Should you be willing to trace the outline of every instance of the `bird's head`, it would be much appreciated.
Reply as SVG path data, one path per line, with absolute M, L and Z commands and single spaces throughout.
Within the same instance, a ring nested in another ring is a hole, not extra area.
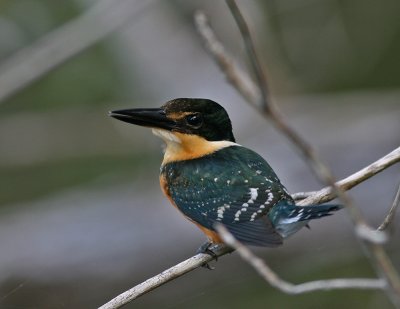
M 223 107 L 214 101 L 206 99 L 188 98 L 180 98 L 169 101 L 159 108 L 143 108 L 119 110 L 110 112 L 110 116 L 122 121 L 138 125 L 152 128 L 154 133 L 167 141 L 171 141 L 182 142 L 182 140 L 195 136 L 210 142 L 225 141 L 235 142 L 232 130 L 231 122 L 227 113 Z

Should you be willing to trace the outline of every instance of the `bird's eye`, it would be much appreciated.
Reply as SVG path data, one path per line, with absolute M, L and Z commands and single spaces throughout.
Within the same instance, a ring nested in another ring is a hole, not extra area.
M 203 118 L 201 114 L 199 113 L 195 113 L 197 114 L 193 114 L 186 116 L 186 122 L 189 126 L 194 128 L 197 129 L 201 127 L 203 123 Z

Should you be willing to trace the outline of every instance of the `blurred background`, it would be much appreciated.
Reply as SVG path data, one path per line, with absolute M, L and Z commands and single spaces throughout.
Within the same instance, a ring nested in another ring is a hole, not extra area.
M 248 64 L 238 31 L 224 1 L 103 0 L 99 1 L 2 0 L 0 8 L 0 308 L 94 308 L 134 285 L 191 256 L 204 240 L 202 233 L 178 213 L 163 197 L 158 184 L 159 165 L 162 159 L 162 143 L 148 130 L 113 120 L 106 115 L 109 110 L 138 107 L 156 107 L 175 97 L 205 97 L 221 103 L 230 113 L 238 142 L 257 151 L 268 160 L 290 192 L 316 190 L 322 186 L 285 138 L 248 106 L 229 84 L 205 50 L 193 23 L 193 12 L 198 9 L 206 11 L 218 35 L 243 68 Z M 274 99 L 293 126 L 314 145 L 332 168 L 337 178 L 343 178 L 398 147 L 400 142 L 400 5 L 398 1 L 279 0 L 270 1 L 242 0 L 238 2 L 254 34 L 259 54 L 268 73 L 269 84 Z M 233 254 L 219 259 L 214 271 L 199 269 L 140 298 L 126 308 L 338 308 L 392 308 L 382 292 L 358 291 L 317 292 L 300 296 L 288 296 L 270 287 L 246 264 Z M 373 277 L 374 272 L 355 237 L 344 210 L 336 215 L 311 224 L 311 230 L 304 229 L 288 240 L 282 248 L 255 250 L 285 279 L 297 283 L 307 280 L 340 277 Z M 391 205 L 400 177 L 400 166 L 394 166 L 351 190 L 350 194 L 372 225 L 378 226 Z M 400 268 L 399 215 L 387 249 L 396 266 Z

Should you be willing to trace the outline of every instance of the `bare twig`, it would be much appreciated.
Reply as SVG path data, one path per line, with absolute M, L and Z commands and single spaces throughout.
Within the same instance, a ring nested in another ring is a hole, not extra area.
M 140 296 L 155 289 L 156 288 L 189 272 L 215 259 L 213 256 L 206 254 L 200 253 L 176 265 L 149 279 L 122 293 L 105 304 L 98 308 L 101 309 L 114 309 L 119 308 Z M 213 251 L 218 257 L 222 256 L 233 251 L 230 247 L 216 247 Z
M 265 263 L 265 261 L 255 255 L 245 246 L 235 239 L 231 233 L 220 223 L 216 228 L 219 234 L 227 245 L 231 246 L 233 248 L 238 252 L 242 259 L 249 263 L 270 285 L 288 294 L 299 294 L 322 290 L 347 289 L 384 289 L 386 285 L 385 280 L 380 279 L 358 278 L 346 278 L 323 280 L 312 281 L 300 284 L 293 284 L 282 279 Z
M 126 0 L 102 0 L 95 3 L 87 12 L 46 35 L 36 42 L 16 53 L 11 58 L 0 64 L 0 103 L 12 95 L 30 84 L 45 74 L 70 58 L 86 49 L 115 31 L 127 22 L 132 21 L 135 14 L 142 13 L 150 1 Z
M 291 194 L 291 196 L 295 201 L 299 201 L 304 199 L 318 192 L 316 191 L 309 191 L 305 192 L 298 192 Z
M 378 230 L 382 231 L 387 229 L 388 226 L 393 222 L 395 215 L 396 211 L 400 204 L 400 184 L 399 184 L 393 203 L 389 211 L 389 212 L 382 223 L 378 228 Z
M 7 293 L 0 298 L 0 303 L 1 303 L 6 299 L 10 297 L 10 296 L 14 294 L 25 286 L 30 280 L 31 279 L 26 279 L 20 283 L 15 287 Z
M 112 309 L 119 308 L 131 301 L 169 281 L 173 280 L 186 273 L 191 271 L 212 260 L 212 256 L 200 254 L 201 255 L 196 255 L 181 263 L 176 265 L 165 271 L 141 283 L 113 299 L 106 304 L 100 307 L 102 309 Z M 393 151 L 391 153 L 378 160 L 367 167 L 339 181 L 338 183 L 357 178 L 360 181 L 353 181 L 354 185 L 366 180 L 374 174 L 370 171 L 369 167 L 378 165 L 380 167 L 376 169 L 374 168 L 375 173 L 383 170 L 395 163 L 399 161 L 400 156 L 400 152 L 393 155 Z M 323 200 L 325 198 L 321 195 L 326 194 L 327 196 L 331 196 L 330 192 L 326 190 L 322 190 L 315 193 L 318 198 Z M 346 284 L 350 284 L 353 286 L 361 286 L 360 282 L 356 281 L 359 279 L 346 279 Z M 354 186 L 344 186 L 343 189 L 348 190 Z M 221 256 L 228 252 L 222 252 L 220 255 Z M 337 285 L 337 282 L 333 282 L 333 285 Z M 380 288 L 378 282 L 376 288 Z M 339 280 L 339 285 L 343 285 Z M 370 175 L 367 177 L 364 175 L 366 174 Z M 368 289 L 373 287 L 364 287 Z M 307 283 L 304 284 L 307 288 Z
M 348 210 L 351 218 L 354 224 L 356 234 L 364 241 L 372 263 L 377 266 L 378 271 L 388 282 L 388 288 L 386 292 L 395 305 L 400 306 L 400 279 L 392 263 L 381 245 L 373 242 L 379 239 L 383 239 L 386 235 L 378 235 L 380 232 L 368 226 L 366 221 L 361 214 L 358 208 L 353 205 L 349 197 L 336 184 L 332 173 L 322 161 L 318 155 L 302 137 L 288 125 L 275 107 L 268 98 L 267 86 L 263 75 L 263 71 L 254 49 L 254 45 L 249 32 L 246 22 L 241 13 L 234 0 L 226 0 L 227 3 L 242 35 L 245 45 L 258 81 L 258 87 L 262 93 L 261 98 L 261 111 L 266 118 L 270 119 L 279 130 L 288 137 L 301 153 L 312 169 L 316 176 L 322 180 L 331 187 L 334 194 L 340 198 Z M 212 28 L 204 22 L 196 25 L 200 28 L 205 25 L 208 27 L 208 32 L 213 32 Z M 213 55 L 216 60 L 223 59 L 222 55 Z M 240 75 L 235 78 L 240 84 Z M 207 36 L 202 38 L 207 41 Z M 215 35 L 214 36 L 215 41 L 218 41 Z M 213 42 L 207 42 L 209 46 Z M 203 21 L 207 19 L 204 16 Z M 198 17 L 195 21 L 199 21 Z
M 225 0 L 237 24 L 247 50 L 252 68 L 255 73 L 259 90 L 261 95 L 258 105 L 264 112 L 270 114 L 272 109 L 272 103 L 269 99 L 269 92 L 267 87 L 267 83 L 265 75 L 259 61 L 247 23 L 243 17 L 241 12 L 238 8 L 235 1 Z
M 335 184 L 343 190 L 349 190 L 360 183 L 368 179 L 390 166 L 396 163 L 400 162 L 400 146 L 391 152 L 371 164 L 349 176 L 337 182 Z M 331 187 L 326 187 L 318 191 L 306 192 L 302 192 L 293 194 L 294 199 L 299 199 L 295 197 L 302 197 L 301 201 L 297 202 L 297 205 L 301 206 L 324 203 L 330 201 L 336 197 L 333 192 Z
M 261 99 L 261 95 L 259 90 L 250 77 L 245 71 L 241 70 L 239 66 L 235 63 L 234 59 L 227 54 L 223 45 L 217 38 L 213 30 L 209 25 L 206 15 L 202 11 L 197 11 L 194 16 L 196 26 L 198 31 L 204 39 L 207 48 L 216 59 L 216 63 L 220 66 L 221 70 L 225 75 L 227 79 L 239 92 L 245 99 L 257 108 Z

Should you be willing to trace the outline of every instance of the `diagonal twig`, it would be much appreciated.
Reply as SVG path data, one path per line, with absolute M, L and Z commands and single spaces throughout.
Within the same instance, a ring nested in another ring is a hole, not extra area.
M 105 304 L 99 307 L 98 309 L 115 309 L 121 307 L 142 295 L 151 291 L 160 286 L 185 274 L 215 259 L 213 256 L 206 254 L 200 253 L 176 265 L 149 279 L 122 293 Z M 217 247 L 214 251 L 218 257 L 226 254 L 232 252 L 232 249 L 225 247 Z
M 207 50 L 209 50 L 215 59 L 221 70 L 225 75 L 229 83 L 231 83 L 245 99 L 246 101 L 250 103 L 256 108 L 262 98 L 259 90 L 250 77 L 245 71 L 241 69 L 235 61 L 226 51 L 223 45 L 216 36 L 213 30 L 209 25 L 206 15 L 201 11 L 197 11 L 194 16 L 195 23 L 197 27 L 197 30 L 204 39 Z
M 393 222 L 395 215 L 396 211 L 399 207 L 400 203 L 400 184 L 399 184 L 394 200 L 390 209 L 387 215 L 382 223 L 378 228 L 378 230 L 382 231 L 387 229 L 389 225 Z
M 272 286 L 288 294 L 301 294 L 321 290 L 350 289 L 384 289 L 386 286 L 386 281 L 382 279 L 360 278 L 344 278 L 312 281 L 300 284 L 293 284 L 282 279 L 268 266 L 266 262 L 252 253 L 250 249 L 249 249 L 234 238 L 232 234 L 221 224 L 220 224 L 215 228 L 226 244 L 230 246 L 236 250 L 243 260 L 247 262 Z
M 269 93 L 267 85 L 267 81 L 263 70 L 260 64 L 251 35 L 250 31 L 246 22 L 244 18 L 235 1 L 225 0 L 235 20 L 240 32 L 246 48 L 252 68 L 255 73 L 259 90 L 261 95 L 258 104 L 260 108 L 268 114 L 272 114 L 272 101 L 269 100 Z
M 349 190 L 358 184 L 368 179 L 390 166 L 396 163 L 400 162 L 400 146 L 388 154 L 369 165 L 349 176 L 337 182 L 335 184 L 343 190 Z M 297 202 L 297 205 L 303 206 L 308 205 L 324 203 L 330 201 L 336 197 L 333 192 L 331 187 L 326 187 L 318 191 L 296 193 L 291 196 L 295 199 L 299 199 L 301 196 L 301 201 Z

